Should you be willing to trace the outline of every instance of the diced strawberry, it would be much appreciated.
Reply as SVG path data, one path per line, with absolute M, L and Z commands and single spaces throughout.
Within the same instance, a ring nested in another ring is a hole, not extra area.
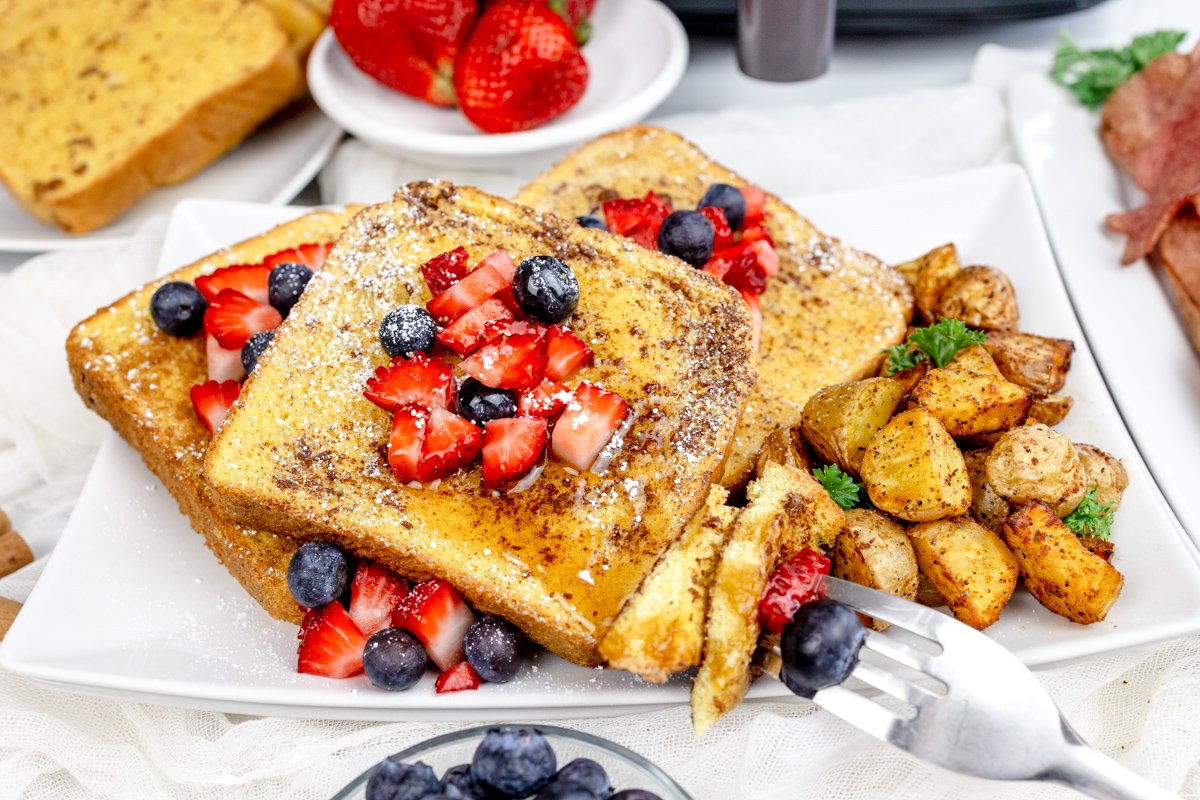
M 728 284 L 743 293 L 760 294 L 766 290 L 766 274 L 754 251 L 748 249 L 735 258 L 729 261 L 729 266 L 722 279 Z
M 602 205 L 608 231 L 629 237 L 647 249 L 657 249 L 657 236 L 662 223 L 672 210 L 669 200 L 650 191 L 643 199 L 620 199 L 608 201 Z
M 371 402 L 388 411 L 394 411 L 406 404 L 414 403 L 429 408 L 454 409 L 457 397 L 457 387 L 452 366 L 438 358 L 433 358 L 421 352 L 416 352 L 409 359 L 399 355 L 386 367 L 378 367 L 374 377 L 368 379 L 364 395 Z
M 435 683 L 435 693 L 441 693 L 477 689 L 481 684 L 482 680 L 470 663 L 464 660 L 453 667 L 441 673 Z
M 552 381 L 562 381 L 577 369 L 591 360 L 594 354 L 590 347 L 581 340 L 571 330 L 559 325 L 551 325 L 546 335 L 546 354 L 547 360 L 544 375 Z
M 490 387 L 508 389 L 522 389 L 536 386 L 542 379 L 546 364 L 545 345 L 545 336 L 534 332 L 498 337 L 488 342 L 470 356 L 460 362 L 459 366 L 463 371 Z
M 485 343 L 501 336 L 511 336 L 516 334 L 533 332 L 544 336 L 549 328 L 525 320 L 496 320 L 485 325 L 480 339 Z
M 510 311 L 516 319 L 522 320 L 527 317 L 516 301 L 512 286 L 509 285 L 498 291 L 494 297 L 502 302 Z
M 798 555 L 778 567 L 770 579 L 758 609 L 758 617 L 764 631 L 779 636 L 802 604 L 817 599 L 820 595 L 821 577 L 830 574 L 831 560 L 820 553 L 805 547 Z
M 704 271 L 723 281 L 731 266 L 731 262 L 727 259 L 719 258 L 714 255 L 702 269 Z
M 320 618 L 323 610 L 319 608 L 308 608 L 304 610 L 304 615 L 298 633 L 297 638 L 303 640 L 308 631 L 313 627 Z
M 747 205 L 743 221 L 743 228 L 762 220 L 765 214 L 765 205 L 766 195 L 764 191 L 754 186 L 746 185 L 739 188 Z
M 305 244 L 273 254 L 264 259 L 264 264 L 269 270 L 280 263 L 287 262 L 297 263 L 307 267 L 315 272 L 321 269 L 334 243 L 329 242 L 325 243 L 311 243 Z
M 418 405 L 405 405 L 397 410 L 393 419 L 388 446 L 388 463 L 399 482 L 406 483 L 419 479 L 418 466 L 425 440 L 430 410 Z
M 269 304 L 268 291 L 268 283 L 270 268 L 264 264 L 257 265 L 238 265 L 221 268 L 208 275 L 195 278 L 195 285 L 207 301 L 212 302 L 224 288 L 234 289 L 262 304 Z
M 462 315 L 447 327 L 437 333 L 436 338 L 462 356 L 467 355 L 475 350 L 481 342 L 488 339 L 481 336 L 488 326 L 498 321 L 512 320 L 513 316 L 511 312 L 499 299 L 493 297 Z
M 231 380 L 239 381 L 246 376 L 240 349 L 225 349 L 221 347 L 215 336 L 206 333 L 206 352 L 208 379 L 220 383 Z
M 475 620 L 474 615 L 463 602 L 449 583 L 439 579 L 432 579 L 414 586 L 407 596 L 401 601 L 392 615 L 393 625 L 410 631 L 422 642 L 431 660 L 442 670 L 447 670 L 465 660 L 462 642 L 467 630 Z
M 190 395 L 194 409 L 202 425 L 211 433 L 215 433 L 225 418 L 229 409 L 240 394 L 240 384 L 233 380 L 229 380 L 222 383 L 212 380 L 203 383 L 193 386 L 190 391 Z
M 768 239 L 752 241 L 748 249 L 755 254 L 759 265 L 768 277 L 777 275 L 779 271 L 779 259 L 776 251 Z
M 448 475 L 460 467 L 470 463 L 480 452 L 482 445 L 482 432 L 474 424 L 446 410 L 436 408 L 431 410 L 425 438 L 417 468 L 419 480 L 429 482 Z
M 409 587 L 407 582 L 382 565 L 365 560 L 359 562 L 351 586 L 351 598 L 348 614 L 366 638 L 391 625 L 391 616 L 397 605 L 408 593 Z
M 439 324 L 447 324 L 473 308 L 478 306 L 505 287 L 511 286 L 511 276 L 506 277 L 502 269 L 494 264 L 483 264 L 468 274 L 448 289 L 434 297 L 426 304 L 426 308 Z
M 511 285 L 517 266 L 511 256 L 504 248 L 500 248 L 481 261 L 476 269 L 486 266 L 492 267 L 505 277 L 508 284 Z
M 305 631 L 299 647 L 297 672 L 335 678 L 349 677 L 363 671 L 362 656 L 367 638 L 358 628 L 339 602 L 335 600 L 321 609 L 320 615 Z
M 571 390 L 561 384 L 554 382 L 544 378 L 541 383 L 533 389 L 520 392 L 518 396 L 518 414 L 522 416 L 532 416 L 550 419 L 558 415 L 573 396 Z
M 467 273 L 468 254 L 464 247 L 459 247 L 454 250 L 436 256 L 420 268 L 432 296 L 435 296 L 444 292 L 464 277 Z
M 762 324 L 762 314 L 758 296 L 755 294 L 743 291 L 742 296 L 750 308 L 752 316 L 752 346 L 755 352 L 758 351 L 761 334 Z
M 733 241 L 733 233 L 728 223 L 723 209 L 714 207 L 700 208 L 700 213 L 710 220 L 714 228 L 714 250 L 719 250 L 729 246 Z
M 555 427 L 552 436 L 552 450 L 557 457 L 580 472 L 588 469 L 628 414 L 627 404 L 619 395 L 602 389 L 588 382 L 583 382 L 575 389 L 573 398 L 567 405 Z
M 534 417 L 517 417 L 492 420 L 485 424 L 482 450 L 483 478 L 485 483 L 491 485 L 500 484 L 525 474 L 540 458 L 545 447 L 547 436 L 547 423 L 545 419 Z
M 240 349 L 250 337 L 256 333 L 275 329 L 283 321 L 280 313 L 270 305 L 261 304 L 237 290 L 228 288 L 220 291 L 210 303 L 204 317 L 204 330 L 215 337 L 223 349 Z
M 763 227 L 757 223 L 752 225 L 744 225 L 741 234 L 740 241 L 747 244 L 756 241 L 763 240 L 774 246 L 774 241 Z

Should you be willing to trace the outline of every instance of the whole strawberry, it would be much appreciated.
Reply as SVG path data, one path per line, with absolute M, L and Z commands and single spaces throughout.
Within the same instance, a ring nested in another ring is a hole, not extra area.
M 459 55 L 454 68 L 454 85 L 462 110 L 470 121 L 485 132 L 498 133 L 526 130 L 539 126 L 563 114 L 580 100 L 588 82 L 588 69 L 571 29 L 563 19 L 546 5 L 518 0 L 500 0 L 483 13 Z
M 477 16 L 476 0 L 335 0 L 330 14 L 330 23 L 340 44 L 355 65 L 364 72 L 388 87 L 441 106 L 456 105 L 452 77 L 455 59 Z

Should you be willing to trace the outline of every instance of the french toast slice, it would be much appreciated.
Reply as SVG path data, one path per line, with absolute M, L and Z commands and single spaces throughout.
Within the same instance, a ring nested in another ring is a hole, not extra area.
M 163 333 L 154 323 L 149 312 L 150 298 L 158 287 L 171 280 L 189 281 L 227 265 L 261 262 L 268 255 L 306 243 L 332 242 L 357 207 L 340 212 L 322 211 L 311 213 L 161 277 L 97 312 L 73 328 L 66 345 L 69 366 L 76 389 L 87 405 L 107 420 L 128 443 L 138 450 L 149 469 L 161 480 L 211 550 L 256 601 L 276 618 L 299 623 L 304 612 L 291 596 L 286 583 L 287 562 L 300 543 L 290 537 L 238 524 L 217 509 L 201 476 L 204 454 L 212 437 L 198 420 L 189 393 L 192 386 L 208 380 L 204 335 L 182 338 Z
M 774 241 L 780 264 L 779 275 L 767 279 L 767 290 L 759 298 L 763 315 L 758 383 L 749 400 L 728 457 L 721 483 L 731 489 L 742 487 L 752 475 L 759 450 L 775 427 L 791 428 L 799 425 L 806 400 L 821 387 L 873 375 L 882 357 L 882 349 L 903 341 L 912 312 L 912 291 L 901 275 L 875 258 L 823 234 L 774 195 L 767 194 L 763 224 Z M 649 190 L 669 198 L 676 209 L 694 208 L 712 182 L 743 186 L 748 182 L 713 161 L 676 133 L 649 126 L 636 126 L 589 141 L 521 189 L 516 201 L 569 219 L 599 212 L 605 199 L 642 197 Z
M 710 277 L 622 239 L 467 188 L 435 181 L 402 186 L 392 202 L 369 207 L 348 223 L 341 237 L 266 351 L 208 451 L 205 474 L 227 512 L 246 524 L 335 542 L 410 579 L 446 579 L 475 609 L 507 618 L 533 640 L 568 660 L 592 667 L 602 662 L 597 645 L 618 613 L 706 497 L 755 379 L 750 316 L 739 295 Z M 362 396 L 366 380 L 388 360 L 378 341 L 379 324 L 389 309 L 431 299 L 419 265 L 457 247 L 465 247 L 473 264 L 503 246 L 516 262 L 537 254 L 552 254 L 571 265 L 580 287 L 579 306 L 567 324 L 594 351 L 595 361 L 571 378 L 596 383 L 624 398 L 631 411 L 622 446 L 602 474 L 577 473 L 551 457 L 540 477 L 525 491 L 506 493 L 482 487 L 479 462 L 423 487 L 398 482 L 385 460 L 391 417 Z

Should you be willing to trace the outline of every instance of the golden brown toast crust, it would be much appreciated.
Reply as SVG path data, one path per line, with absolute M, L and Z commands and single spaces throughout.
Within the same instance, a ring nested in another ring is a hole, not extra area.
M 722 484 L 731 489 L 744 485 L 753 473 L 756 456 L 768 435 L 778 426 L 790 428 L 800 424 L 804 403 L 818 388 L 875 374 L 883 349 L 903 340 L 912 309 L 912 292 L 902 276 L 876 259 L 823 234 L 774 195 L 767 194 L 765 227 L 773 238 L 780 261 L 780 275 L 768 279 L 766 292 L 760 297 L 763 319 L 758 380 L 729 453 Z M 649 126 L 636 126 L 586 143 L 523 188 L 515 197 L 518 202 L 568 218 L 597 212 L 605 199 L 641 197 L 649 190 L 669 197 L 675 208 L 693 208 L 714 181 L 745 186 L 745 180 L 707 158 L 699 149 L 675 133 Z
M 755 378 L 749 315 L 739 296 L 713 279 L 621 239 L 466 188 L 439 182 L 403 186 L 392 203 L 370 207 L 353 219 L 266 352 L 210 448 L 205 474 L 231 515 L 255 526 L 290 531 L 303 538 L 329 539 L 414 579 L 446 579 L 478 610 L 506 617 L 535 641 L 577 664 L 598 665 L 597 644 L 623 605 L 705 498 Z M 392 416 L 365 400 L 362 389 L 375 368 L 388 362 L 377 338 L 382 316 L 398 305 L 430 299 L 418 266 L 461 245 L 476 263 L 501 246 L 518 262 L 534 254 L 553 253 L 574 267 L 582 299 L 568 326 L 595 350 L 596 360 L 567 381 L 588 380 L 618 393 L 628 402 L 633 420 L 620 451 L 604 474 L 576 474 L 553 458 L 531 489 L 510 495 L 482 488 L 479 462 L 423 489 L 398 484 L 384 458 Z
M 290 537 L 248 528 L 232 521 L 213 504 L 201 477 L 202 459 L 211 437 L 198 421 L 190 399 L 190 387 L 208 379 L 203 333 L 184 339 L 160 332 L 148 313 L 152 293 L 163 283 L 175 280 L 191 281 L 222 266 L 259 262 L 267 255 L 305 243 L 332 241 L 357 207 L 341 212 L 314 212 L 187 266 L 134 291 L 76 326 L 67 340 L 68 363 L 78 392 L 87 404 L 108 421 L 140 453 L 150 470 L 161 479 L 193 526 L 229 571 L 270 614 L 281 619 L 299 623 L 303 613 L 286 586 L 286 564 L 299 543 Z

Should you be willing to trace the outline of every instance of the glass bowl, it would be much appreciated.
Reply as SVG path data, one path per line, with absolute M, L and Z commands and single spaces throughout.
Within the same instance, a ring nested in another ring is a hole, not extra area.
M 627 789 L 642 789 L 655 793 L 664 800 L 692 800 L 691 796 L 662 770 L 635 752 L 607 740 L 581 732 L 547 725 L 499 724 L 472 728 L 428 739 L 396 754 L 397 759 L 406 763 L 421 761 L 430 766 L 440 778 L 449 767 L 470 762 L 477 746 L 489 730 L 498 729 L 508 731 L 535 729 L 545 736 L 555 751 L 559 768 L 576 758 L 585 757 L 596 761 L 606 770 L 615 791 Z M 374 766 L 353 780 L 336 795 L 332 800 L 364 800 L 366 791 L 366 784 L 375 771 Z

